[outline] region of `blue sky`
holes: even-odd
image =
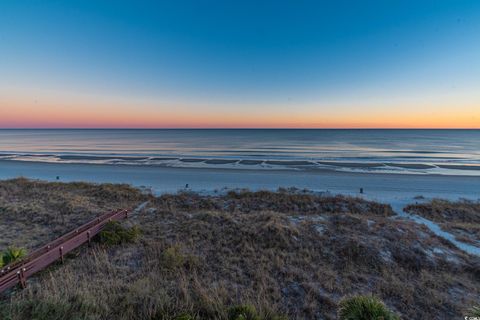
[[[480,106],[480,62],[480,1],[454,1],[154,1],[3,1],[0,5],[0,94],[4,96],[0,109],[29,103],[38,110],[55,107],[65,118],[70,113],[75,114],[75,107],[64,106],[64,100],[78,99],[101,110],[104,104],[118,104],[122,112],[139,112],[149,116],[176,107],[183,111],[175,119],[188,112],[222,113],[234,117],[298,116],[299,126],[302,119],[321,117],[319,123],[338,122],[342,115],[352,117],[368,112],[386,119],[396,117],[401,109],[419,113],[418,118],[438,111],[447,118],[447,113],[459,110],[464,113],[462,120],[480,125],[479,112],[471,112]],[[26,96],[45,101],[45,105],[35,106]]]

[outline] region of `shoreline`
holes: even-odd
[[[247,188],[253,190],[265,189],[270,190],[275,190],[281,187],[294,187],[319,192],[327,192],[358,196],[373,200],[392,203],[420,196],[427,198],[443,198],[449,200],[455,200],[461,198],[476,200],[480,198],[480,179],[474,176],[432,175],[424,175],[350,172],[326,170],[307,170],[303,171],[247,169],[237,170],[222,168],[179,168],[175,167],[89,164],[52,163],[20,161],[0,160],[0,179],[7,179],[23,176],[27,178],[51,181],[60,181],[64,182],[81,181],[100,183],[126,183],[138,187],[149,187],[157,194],[174,192],[185,189],[187,183],[189,191],[206,192],[218,191],[225,188],[230,189],[238,189]],[[361,187],[364,191],[363,195],[359,192]]]
[[[480,177],[480,165],[475,161],[468,163],[459,163],[444,161],[439,162],[434,159],[412,158],[407,161],[399,158],[377,159],[365,159],[359,158],[355,159],[347,158],[340,160],[325,160],[306,158],[285,158],[272,156],[266,158],[262,155],[250,158],[230,156],[216,156],[208,157],[197,155],[156,156],[144,155],[86,154],[82,155],[73,153],[57,154],[25,153],[0,153],[0,161],[11,161],[34,162],[62,164],[91,164],[120,165],[177,168],[199,168],[238,170],[259,170],[324,171],[376,173],[422,175],[473,176]]]

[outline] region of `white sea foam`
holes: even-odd
[[[58,163],[97,164],[191,168],[247,169],[304,171],[325,170],[351,172],[427,175],[455,175],[480,176],[480,130],[0,130],[0,160]]]

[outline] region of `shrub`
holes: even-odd
[[[161,254],[159,263],[162,268],[169,270],[175,270],[181,268],[191,269],[198,265],[198,260],[195,256],[188,254],[183,253],[179,245],[174,245],[164,249]]]
[[[234,199],[238,199],[240,198],[240,194],[233,190],[231,190],[227,192],[227,197],[230,198]]]
[[[238,305],[240,306],[235,306],[230,308],[228,314],[228,319],[231,320],[259,320],[261,319],[256,310],[254,306],[248,305]]]
[[[6,251],[2,254],[1,259],[0,266],[6,265],[17,261],[26,256],[27,251],[23,248],[8,247]]]
[[[393,313],[386,307],[382,301],[372,296],[353,296],[355,297],[346,298],[342,299],[339,304],[338,314],[339,320],[396,320],[400,318]]]
[[[128,229],[124,227],[117,221],[113,221],[106,224],[104,228],[99,234],[99,241],[104,244],[111,245],[116,245],[126,243],[131,243],[136,241],[140,234],[140,229],[136,226]]]

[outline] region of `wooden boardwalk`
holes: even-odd
[[[26,287],[26,281],[28,277],[45,268],[57,260],[63,261],[65,255],[71,251],[85,243],[89,243],[95,235],[99,233],[108,222],[121,220],[127,218],[130,210],[117,210],[100,216],[89,222],[34,251],[24,258],[17,262],[4,266],[0,271],[0,293],[19,284],[24,288]]]

